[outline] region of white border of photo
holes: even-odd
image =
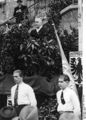
[[[86,0],[83,0],[83,120],[86,120]]]

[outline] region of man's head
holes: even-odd
[[[18,84],[22,82],[23,80],[23,74],[21,70],[15,70],[13,73],[13,77],[16,84]]]
[[[63,74],[62,76],[61,74],[58,80],[58,84],[61,89],[65,89],[68,85],[70,81],[69,77],[67,75]]]
[[[41,18],[37,18],[36,16],[35,21],[35,26],[36,24],[37,28],[41,28],[39,27],[42,26],[42,19]]]
[[[22,0],[17,0],[18,5],[20,6],[22,4]]]

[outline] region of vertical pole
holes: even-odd
[[[78,0],[78,23],[79,35],[79,45],[78,43],[79,49],[77,50],[82,51],[82,46],[83,38],[82,34],[83,36],[82,30],[83,32],[82,27],[82,0]]]

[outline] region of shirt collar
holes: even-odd
[[[23,84],[24,83],[23,80],[20,84],[19,82],[19,86]],[[17,87],[17,84],[16,85]]]
[[[60,90],[64,92],[65,91],[69,89],[69,87],[67,87],[63,90]]]
[[[42,24],[37,30],[36,28],[37,32],[40,32],[38,31],[42,28]]]

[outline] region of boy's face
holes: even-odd
[[[35,24],[37,27],[38,29],[42,24],[42,20],[40,18],[36,18],[35,20]]]
[[[64,78],[62,77],[61,76],[58,80],[58,84],[61,89],[65,89],[68,85],[68,81],[64,81]]]
[[[22,82],[22,78],[19,74],[18,72],[14,72],[13,75],[14,81],[17,85],[18,84]]]

